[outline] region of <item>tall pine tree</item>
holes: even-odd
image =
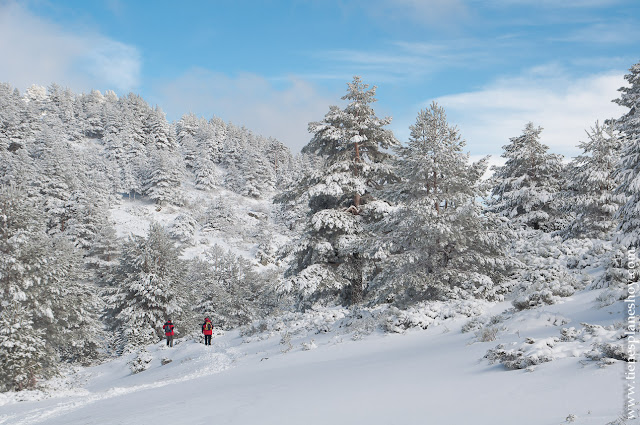
[[[561,155],[547,153],[548,147],[539,141],[542,128],[536,127],[531,122],[526,125],[522,135],[510,139],[510,144],[503,146],[504,152],[501,156],[507,159],[504,166],[494,168],[494,186],[491,197],[488,202],[490,211],[497,213],[531,229],[540,229],[546,231],[558,230],[559,212],[555,202],[555,197],[560,188],[560,180],[563,168]]]
[[[392,132],[384,127],[391,123],[391,118],[378,118],[372,108],[375,98],[376,86],[371,88],[355,76],[342,99],[349,102],[344,109],[332,105],[322,121],[309,123],[309,130],[313,135],[312,139],[303,149],[303,153],[317,155],[322,158],[322,165],[299,182],[283,199],[309,200],[309,211],[304,232],[292,252],[292,261],[283,284],[284,288],[297,294],[303,308],[316,301],[352,305],[362,302],[367,281],[368,261],[365,257],[363,242],[366,228],[371,217],[375,215],[365,206],[367,195],[386,180],[390,173],[388,164],[384,161],[390,156],[385,150],[398,144]]]
[[[566,237],[575,237],[605,239],[609,239],[612,231],[616,229],[618,223],[614,216],[626,198],[622,194],[614,192],[620,184],[615,174],[620,157],[622,141],[609,125],[602,126],[598,123],[587,133],[588,140],[580,143],[579,147],[583,150],[582,154],[574,158],[568,168],[569,180],[567,185],[571,195],[565,200],[568,204],[569,209],[575,213],[575,218],[565,230]]]
[[[462,153],[465,144],[456,128],[448,124],[444,110],[434,102],[428,109],[420,111],[415,124],[410,127],[411,133],[407,145],[398,147],[395,170],[399,180],[386,186],[387,199],[394,201],[395,206],[389,209],[380,223],[371,245],[381,271],[372,284],[370,302],[374,304],[388,302],[403,306],[427,299],[438,299],[476,296],[481,298],[500,299],[507,289],[501,285],[512,264],[505,254],[507,234],[500,218],[483,212],[478,199],[486,194],[481,178],[486,168],[486,159],[470,165],[468,154]]]
[[[107,298],[112,308],[110,313],[114,320],[112,327],[119,332],[118,350],[130,351],[144,345],[157,342],[160,336],[163,323],[181,310],[176,300],[177,295],[184,271],[184,265],[180,259],[181,249],[176,246],[168,233],[158,224],[152,224],[147,237],[133,236],[124,244],[119,265],[115,269],[110,279],[110,286],[107,291]]]
[[[614,122],[614,128],[620,131],[623,137],[623,147],[618,175],[621,183],[618,192],[628,197],[625,203],[620,210],[618,215],[620,222],[618,242],[627,248],[640,248],[640,211],[638,207],[640,203],[640,62],[630,67],[630,73],[624,76],[630,86],[620,88],[621,96],[614,101],[620,105],[630,109],[627,113]]]

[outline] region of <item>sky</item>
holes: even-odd
[[[331,105],[343,106],[347,85],[356,74],[377,90],[376,115],[394,117],[390,126],[400,141],[405,142],[418,113],[435,101],[445,108],[449,123],[458,127],[472,157],[487,155],[499,156],[511,137],[519,136],[529,120],[544,129],[540,138],[552,151],[570,157],[581,153],[577,146],[595,122],[621,116],[626,110],[610,101],[618,97],[617,89],[626,84],[623,76],[640,57],[640,1],[634,0],[383,0],[216,1],[32,0],[17,1],[0,0],[0,80],[22,90],[33,84],[47,86],[54,82],[77,92],[113,90],[118,94],[139,93],[153,106],[160,105],[171,122],[190,112],[208,119],[214,115],[267,136],[276,137],[296,152],[309,141],[308,122],[321,120]]]

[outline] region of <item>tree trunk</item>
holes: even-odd
[[[434,196],[436,196],[437,192],[437,172],[435,171],[433,172],[434,190]],[[435,208],[438,213],[440,212],[439,201],[438,203],[437,197],[435,201],[434,200],[435,206]]]
[[[350,301],[349,299],[350,305],[356,305],[361,303],[363,299],[363,289],[362,266],[362,262],[359,253],[353,253],[354,265],[356,274],[356,278],[352,281],[351,288]]]
[[[355,159],[354,176],[358,177],[358,166],[360,162],[359,146],[359,142],[355,142]],[[359,211],[360,201],[361,196],[359,193],[355,193],[354,196],[354,201],[353,201],[356,211]]]

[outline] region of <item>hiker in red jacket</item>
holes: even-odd
[[[207,317],[204,322],[202,326],[202,333],[204,334],[205,344],[206,345],[211,345],[211,342],[213,327],[211,320]]]
[[[163,328],[165,332],[165,334],[167,338],[167,346],[173,347],[174,327],[174,326],[170,319],[164,324]]]

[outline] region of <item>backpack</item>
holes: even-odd
[[[168,323],[164,325],[165,333],[169,333],[173,332],[173,324],[170,324]]]
[[[208,331],[212,330],[212,323],[210,322],[206,322],[204,328],[207,332]]]

